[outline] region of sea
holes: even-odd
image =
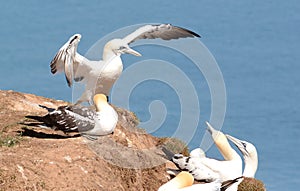
[[[59,1],[43,1],[31,0],[23,1],[12,0],[1,2],[0,21],[0,55],[1,71],[0,89],[19,91],[71,102],[76,101],[76,97],[82,92],[82,84],[75,84],[73,88],[68,87],[63,74],[51,75],[49,64],[58,50],[74,33],[83,35],[77,49],[79,53],[91,59],[101,59],[103,44],[112,38],[122,38],[142,25],[149,24],[169,23],[186,28],[199,34],[201,38],[166,41],[160,40],[142,40],[132,43],[131,47],[143,56],[122,55],[124,71],[112,90],[111,103],[131,110],[138,116],[141,122],[140,126],[153,135],[162,137],[169,136],[183,139],[190,149],[201,147],[209,157],[222,159],[206,131],[206,120],[225,133],[250,142],[256,146],[259,158],[259,166],[255,177],[264,182],[267,189],[272,191],[295,190],[300,186],[300,164],[299,160],[300,134],[300,61],[300,2],[296,0],[282,1],[265,0],[241,1],[228,0],[224,1],[195,0],[185,1],[174,0],[130,1],[73,1],[69,0]]]

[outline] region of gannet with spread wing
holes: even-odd
[[[140,56],[142,55],[128,46],[130,44],[139,39],[154,39],[159,38],[166,40],[176,39],[190,37],[200,37],[199,35],[189,30],[169,24],[161,24],[157,25],[146,25],[139,28],[135,31],[122,39],[113,39],[106,43],[103,50],[102,60],[94,61],[88,59],[78,53],[77,50],[78,44],[81,38],[80,34],[73,35],[59,50],[53,59],[50,64],[52,74],[64,71],[68,86],[72,86],[73,81],[82,81],[85,85],[85,91],[76,103],[77,104],[88,101],[90,104],[93,94],[100,93],[107,95],[108,97],[112,86],[122,73],[123,67],[122,61],[120,57],[123,54],[128,53],[136,56]]]

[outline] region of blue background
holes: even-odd
[[[216,59],[223,74],[227,92],[227,109],[225,121],[222,131],[250,141],[256,145],[259,153],[259,167],[256,177],[264,182],[268,190],[294,190],[299,187],[299,138],[300,111],[299,107],[300,83],[299,45],[300,39],[300,2],[295,0],[285,1],[235,1],[231,0],[223,1],[204,1],[194,0],[182,2],[178,0],[152,1],[90,1],[86,2],[78,1],[10,1],[1,2],[0,23],[0,52],[1,74],[0,88],[4,90],[11,89],[17,91],[26,92],[57,99],[71,100],[71,90],[67,86],[63,75],[52,76],[49,69],[49,63],[62,44],[74,33],[80,33],[83,37],[77,50],[83,54],[101,37],[122,27],[142,23],[170,23],[194,30],[202,36],[201,40],[209,49]],[[135,111],[142,120],[146,120],[149,114],[145,110]],[[208,155],[214,157],[220,157],[215,148],[208,151]],[[170,119],[176,121],[180,111],[171,114]],[[177,103],[178,99],[174,96],[169,99],[169,103]],[[189,144],[191,148],[198,146],[198,142],[194,140]],[[124,64],[125,68],[129,65],[125,62],[128,56],[124,56]],[[133,109],[143,107],[134,104]]]

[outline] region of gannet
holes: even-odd
[[[53,59],[50,64],[52,74],[64,71],[68,86],[72,86],[73,80],[78,81],[82,81],[85,85],[85,90],[81,97],[77,100],[76,104],[88,101],[90,104],[92,96],[96,93],[101,93],[107,95],[108,97],[112,86],[122,73],[123,67],[122,61],[120,57],[123,54],[128,53],[137,56],[141,56],[140,53],[130,48],[129,45],[135,41],[141,39],[152,39],[159,38],[167,40],[190,37],[199,37],[201,36],[189,30],[169,24],[161,24],[157,25],[146,25],[139,28],[135,31],[122,39],[115,39],[111,40],[104,45],[102,60],[96,61],[89,60],[77,52],[77,47],[81,38],[81,34],[75,34],[61,47]]]
[[[214,181],[209,183],[193,184],[194,183],[194,179],[192,175],[188,172],[184,171],[181,171],[177,176],[161,186],[158,190],[159,191],[224,191],[226,190],[234,184],[239,181],[242,181],[239,179],[243,179],[243,177],[239,177],[232,180],[225,181],[221,183],[220,179],[218,179]]]
[[[196,180],[210,182],[215,181],[219,179],[223,182],[223,181],[232,180],[238,177],[242,177],[242,161],[240,157],[236,152],[230,145],[225,135],[221,132],[216,130],[207,122],[208,130],[210,132],[215,143],[225,160],[221,161],[214,159],[206,157],[202,150],[199,148],[192,151],[192,156],[188,157],[184,157],[183,155],[179,154],[175,154],[172,160],[177,167],[181,170],[189,171],[193,175]],[[240,181],[231,186],[228,190],[232,191],[236,191]]]
[[[199,158],[201,157],[194,156],[190,156],[188,157],[181,155],[183,154],[175,154],[172,158],[171,160],[177,167],[179,169],[182,171],[186,171],[190,172],[193,176],[195,180],[203,182],[212,182],[220,179],[220,175],[216,172],[215,172],[207,166],[206,165],[202,163],[202,159],[206,157]]]
[[[242,140],[240,140],[234,137],[227,134],[226,133],[226,137],[232,142],[236,145],[236,146],[241,152],[243,156],[244,161],[244,165],[243,176],[248,177],[254,178],[258,165],[258,156],[257,151],[255,147],[252,143]]]
[[[241,182],[243,179],[243,177],[239,177],[232,180],[225,181],[221,183],[220,179],[209,183],[199,184],[194,184],[190,186],[179,189],[177,190],[180,191],[224,191],[228,190],[231,186],[238,182]]]
[[[222,181],[231,180],[242,176],[242,161],[240,157],[236,151],[231,147],[225,135],[220,131],[215,130],[208,122],[206,122],[208,131],[209,131],[213,139],[215,144],[225,160],[223,161],[219,161],[214,159],[206,158],[201,159],[201,162],[215,172],[217,172],[220,176]],[[237,182],[228,189],[228,190],[232,191],[236,191],[238,186],[238,184],[241,182]]]
[[[96,94],[93,99],[96,110],[92,109],[91,107],[87,107],[79,105],[75,105],[61,106],[45,115],[46,116],[26,116],[29,118],[37,120],[43,122],[46,126],[51,128],[55,130],[60,130],[64,132],[79,132],[86,136],[86,137],[91,138],[94,136],[98,136],[110,134],[114,131],[118,120],[118,115],[116,111],[107,102],[106,95],[102,94]]]

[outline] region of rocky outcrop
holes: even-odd
[[[114,106],[119,115],[119,121],[115,130],[114,134],[101,137],[96,141],[91,141],[84,138],[77,133],[72,133],[66,134],[62,132],[38,127],[39,123],[26,118],[27,115],[44,115],[48,111],[42,107],[55,108],[59,106],[69,104],[63,101],[59,101],[30,94],[22,93],[11,91],[0,91],[0,190],[119,190],[128,190],[132,191],[139,190],[157,190],[161,185],[169,180],[169,176],[166,172],[166,167],[175,167],[167,159],[168,152],[183,152],[187,153],[187,149],[182,142],[168,138],[158,138],[148,134],[144,130],[137,128],[138,120],[132,112]]]

